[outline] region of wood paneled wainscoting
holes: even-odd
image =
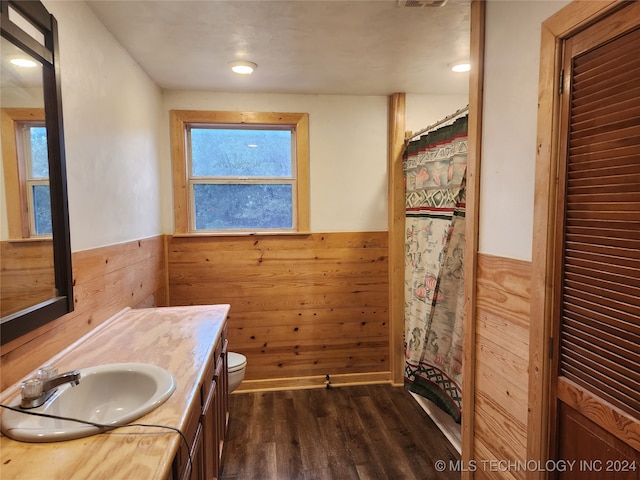
[[[51,239],[38,240],[0,241],[0,282],[2,286],[0,298],[0,317],[4,317],[49,299],[54,295],[55,287],[53,253],[53,247]]]
[[[528,376],[531,267],[531,262],[479,254],[477,271],[475,398],[473,457],[478,464],[473,479],[525,479],[526,472],[513,468],[503,471],[489,468],[489,461],[526,462],[528,395]]]
[[[389,381],[388,250],[387,232],[352,232],[348,233],[315,233],[307,235],[168,237],[168,260],[170,305],[182,305],[227,303],[231,305],[228,323],[229,349],[246,355],[248,364],[242,390],[323,386],[328,374],[332,383],[361,383]]]
[[[0,390],[3,390],[34,370],[47,360],[126,307],[166,305],[166,269],[163,236],[149,238],[72,253],[74,288],[74,311],[2,346],[0,361]]]

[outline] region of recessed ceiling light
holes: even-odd
[[[257,64],[247,61],[235,61],[229,63],[233,72],[240,74],[247,75],[251,74],[257,68]]]
[[[19,67],[32,68],[37,66],[36,62],[32,60],[24,58],[14,58],[9,61],[14,65],[19,66]]]
[[[455,72],[466,72],[470,71],[471,65],[467,62],[458,62],[456,63],[451,65],[451,70]]]

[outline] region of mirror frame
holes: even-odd
[[[0,345],[4,345],[33,330],[74,310],[70,238],[63,122],[62,110],[57,29],[57,22],[40,1],[24,0],[0,0],[0,32],[2,36],[42,63],[45,112],[45,123],[47,130],[47,136],[52,218],[53,244],[56,296],[48,300],[1,319],[0,328]],[[19,27],[9,20],[9,6],[44,34],[44,46]]]

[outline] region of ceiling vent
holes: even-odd
[[[412,8],[435,7],[441,7],[445,5],[449,0],[397,0],[397,6],[401,8]]]

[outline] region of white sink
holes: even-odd
[[[59,386],[57,392],[42,406],[24,411],[74,418],[115,427],[135,420],[155,409],[168,399],[175,390],[175,380],[171,373],[162,368],[153,365],[141,363],[121,363],[103,365],[80,370],[80,383],[76,386],[65,384]],[[36,416],[5,409],[2,414],[1,427],[3,434],[16,440],[27,442],[52,442],[75,439],[103,432],[107,429],[66,420],[62,420]],[[19,409],[20,395],[9,404]]]

